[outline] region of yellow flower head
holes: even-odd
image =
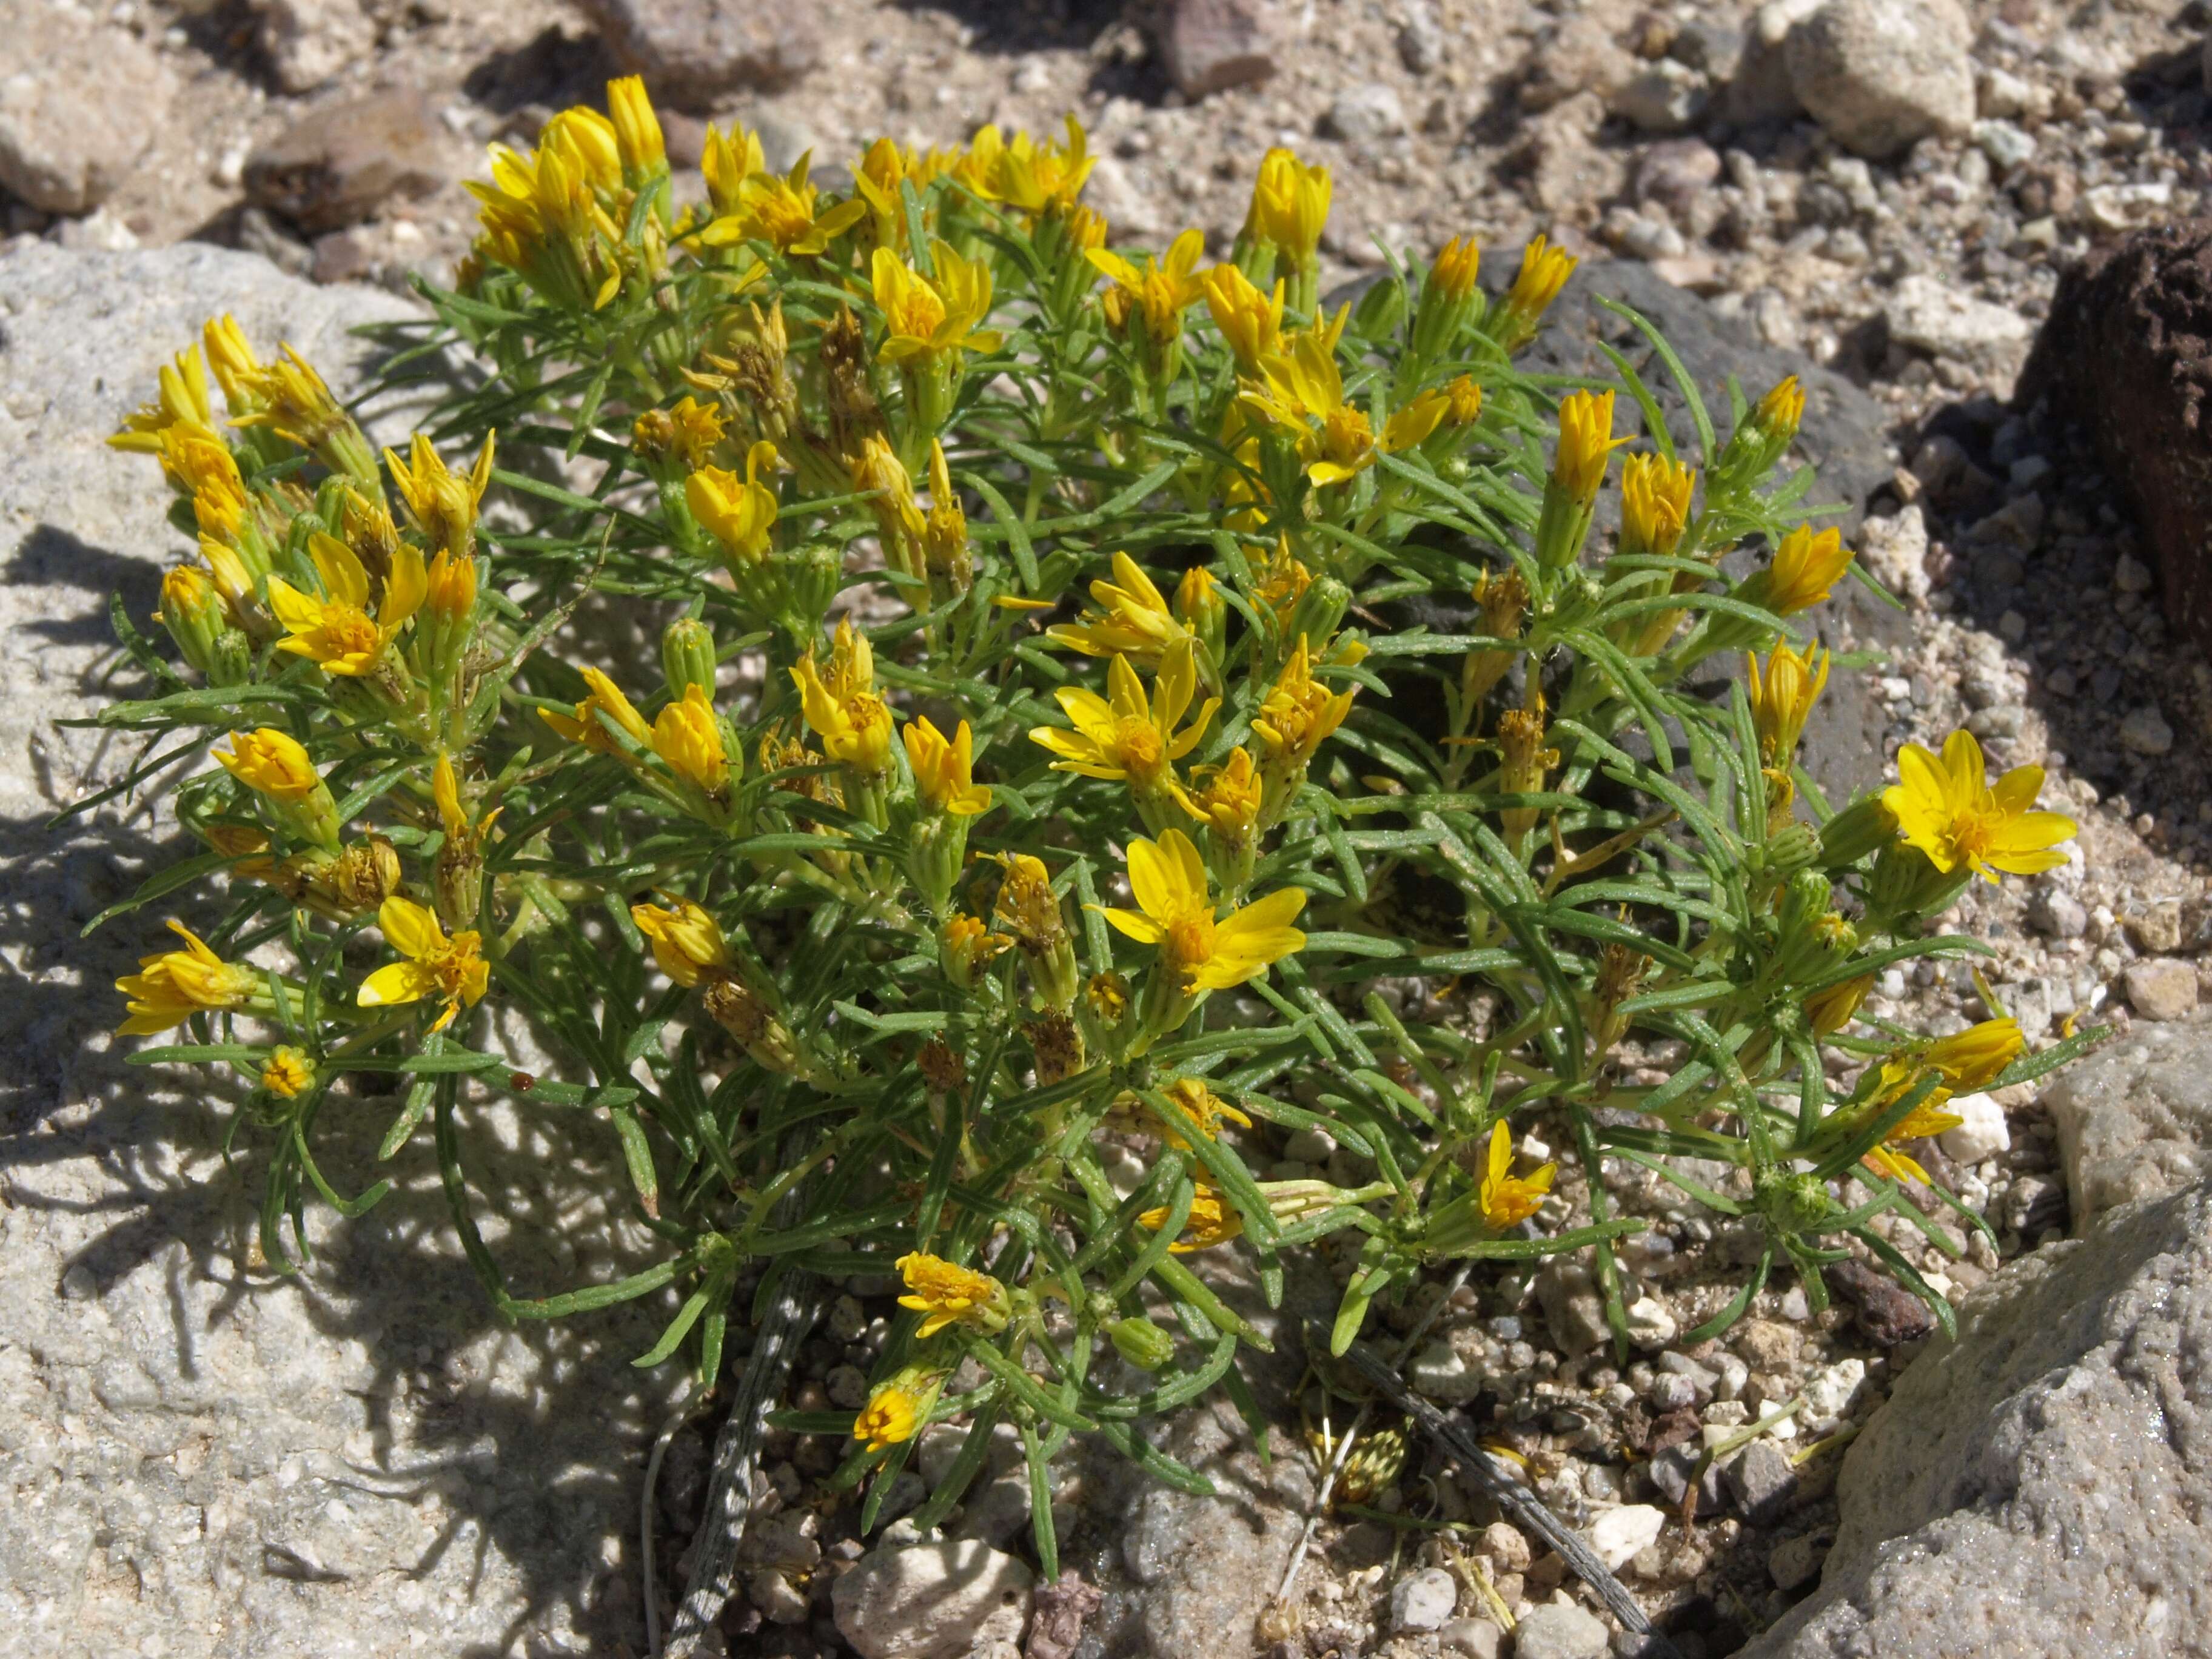
[[[1041,860],[1025,853],[994,855],[1004,872],[994,907],[994,919],[1005,927],[1014,941],[1034,956],[1053,951],[1067,935],[1060,899],[1053,891],[1048,872]]]
[[[1225,618],[1226,604],[1219,596],[1213,574],[1207,567],[1194,565],[1187,569],[1178,581],[1171,607],[1175,619],[1197,636],[1209,625],[1218,628]]]
[[[1305,640],[1300,635],[1252,725],[1265,746],[1270,763],[1279,768],[1300,768],[1310,761],[1322,742],[1341,725],[1351,708],[1355,692],[1350,689],[1333,695],[1312,677],[1312,658]]]
[[[432,546],[464,560],[472,555],[479,507],[489,481],[494,459],[495,434],[489,434],[474,465],[465,476],[455,476],[423,434],[416,434],[411,442],[411,465],[387,448],[385,459],[411,520]]]
[[[550,709],[540,709],[541,717],[562,737],[599,752],[613,754],[623,752],[603,721],[602,715],[639,746],[650,746],[651,734],[643,719],[621,690],[599,669],[587,666],[579,671],[587,687],[588,696],[574,706],[572,714],[564,715]]]
[[[1518,1178],[1510,1173],[1513,1157],[1510,1134],[1503,1121],[1494,1124],[1488,1144],[1486,1169],[1476,1199],[1485,1223],[1499,1233],[1517,1225],[1534,1213],[1551,1188],[1556,1174],[1556,1164],[1547,1162],[1529,1176]]]
[[[1815,1036],[1827,1036],[1848,1025],[1875,983],[1874,975],[1863,975],[1807,997],[1803,1009]]]
[[[1853,556],[1842,543],[1839,531],[1832,526],[1815,533],[1809,525],[1802,525],[1786,535],[1765,574],[1766,607],[1781,616],[1792,616],[1826,599],[1834,584],[1844,575]]]
[[[1371,425],[1365,412],[1346,402],[1331,331],[1306,330],[1285,339],[1285,349],[1262,360],[1261,385],[1245,384],[1239,401],[1251,413],[1295,435],[1309,477],[1317,487],[1348,480],[1372,461],[1375,446]]]
[[[1279,349],[1286,284],[1278,278],[1270,294],[1261,291],[1233,263],[1212,266],[1199,278],[1212,318],[1236,358],[1240,374],[1259,376],[1262,361]]]
[[[1180,337],[1182,313],[1207,291],[1206,284],[1193,274],[1203,250],[1203,235],[1194,228],[1181,234],[1171,243],[1164,262],[1147,255],[1143,270],[1127,259],[1103,248],[1088,251],[1085,257],[1092,265],[1115,283],[1143,313],[1149,339],[1161,343]]]
[[[1241,985],[1268,966],[1303,948],[1306,935],[1291,925],[1303,908],[1306,895],[1296,887],[1281,889],[1224,917],[1217,917],[1205,866],[1194,846],[1181,830],[1170,828],[1157,842],[1133,839],[1127,849],[1127,877],[1140,911],[1103,908],[1105,919],[1127,937],[1158,948],[1162,965],[1187,995]]]
[[[1014,943],[1008,936],[990,932],[982,920],[963,912],[956,912],[944,925],[939,939],[950,976],[963,988],[971,982],[975,971]]]
[[[719,722],[706,690],[696,683],[686,685],[684,696],[666,705],[657,717],[651,732],[651,746],[677,776],[713,799],[725,796],[729,787],[731,770]]]
[[[252,413],[233,421],[237,426],[266,426],[300,448],[316,451],[334,434],[354,425],[319,373],[288,343],[280,343],[281,360],[261,366],[244,381],[256,406]]]
[[[1771,440],[1785,445],[1795,437],[1802,422],[1806,397],[1796,374],[1784,378],[1761,398],[1751,417]]]
[[[305,1052],[291,1045],[280,1045],[272,1051],[260,1074],[261,1085],[282,1098],[295,1098],[312,1085],[314,1074],[313,1065]]]
[[[1186,812],[1218,838],[1218,843],[1237,848],[1247,842],[1254,832],[1263,801],[1262,781],[1250,753],[1241,745],[1232,750],[1226,762],[1219,767],[1200,767],[1193,771],[1193,789],[1174,787],[1175,799]]]
[[[1434,387],[1423,391],[1392,412],[1385,422],[1381,447],[1387,453],[1397,453],[1423,442],[1445,422],[1451,407],[1451,395],[1446,388]]]
[[[707,185],[710,204],[717,217],[738,214],[741,204],[741,189],[746,180],[766,171],[763,152],[757,135],[735,121],[726,135],[712,124],[707,128],[701,168]]]
[[[1694,468],[1655,453],[1633,454],[1625,459],[1621,482],[1623,515],[1621,546],[1623,552],[1672,556],[1687,524],[1696,477]]]
[[[208,320],[203,328],[203,344],[208,363],[222,390],[231,415],[237,417],[252,412],[254,406],[253,380],[263,371],[261,364],[235,319],[228,313]]]
[[[143,957],[139,972],[116,981],[116,988],[126,996],[128,1017],[118,1030],[121,1035],[145,1035],[170,1029],[200,1012],[222,1012],[244,1005],[261,981],[261,975],[251,969],[226,963],[181,922],[173,919],[167,925],[185,942],[184,949]]]
[[[442,625],[464,622],[473,615],[477,596],[477,578],[475,560],[441,550],[431,562],[426,578],[425,612]]]
[[[1255,572],[1255,597],[1267,608],[1279,623],[1287,628],[1299,602],[1313,580],[1310,568],[1291,552],[1287,536],[1279,537],[1275,549],[1259,563]]]
[[[632,430],[632,449],[648,461],[672,460],[690,471],[704,469],[726,434],[726,420],[720,410],[687,394],[671,408],[646,410],[634,420]]]
[[[852,1437],[865,1443],[865,1449],[872,1454],[912,1439],[919,1426],[920,1407],[916,1397],[897,1384],[888,1384],[873,1391],[863,1410],[856,1416]]]
[[[1200,1078],[1177,1078],[1163,1085],[1161,1092],[1193,1119],[1200,1133],[1209,1141],[1218,1139],[1222,1123],[1230,1121],[1242,1127],[1251,1127],[1251,1120],[1243,1112],[1213,1093]],[[1178,1150],[1189,1150],[1189,1142],[1164,1122],[1159,1127],[1166,1145]]]
[[[1093,580],[1089,591],[1098,609],[1086,612],[1076,624],[1059,624],[1047,630],[1048,639],[1090,656],[1127,655],[1147,664],[1158,662],[1170,647],[1189,638],[1189,631],[1147,574],[1124,551],[1112,556],[1113,580]]]
[[[1050,212],[1065,214],[1072,210],[1096,162],[1087,153],[1087,136],[1072,113],[1066,119],[1063,141],[1041,143],[1026,132],[1017,131],[1006,139],[994,124],[976,133],[967,153],[952,168],[956,177],[987,200],[1004,202],[1035,219]]]
[[[1612,436],[1615,394],[1609,390],[1601,394],[1577,391],[1562,400],[1559,411],[1560,427],[1553,476],[1570,499],[1583,506],[1594,501],[1602,483],[1611,449],[1630,439]]]
[[[969,1270],[927,1253],[914,1252],[901,1257],[896,1264],[910,1293],[899,1298],[899,1305],[926,1315],[917,1334],[925,1340],[951,1324],[959,1323],[989,1334],[1003,1328],[1008,1316],[1008,1299],[1005,1286],[993,1277]]]
[[[1194,647],[1187,636],[1166,650],[1149,700],[1127,656],[1115,655],[1108,672],[1110,702],[1082,687],[1059,687],[1054,695],[1074,728],[1033,727],[1030,738],[1057,756],[1052,769],[1110,781],[1127,780],[1137,791],[1163,790],[1170,781],[1173,764],[1197,745],[1218,705],[1218,699],[1208,698],[1188,728],[1176,729],[1197,694]]]
[[[831,671],[825,680],[811,651],[790,673],[800,695],[806,724],[821,738],[827,757],[860,774],[879,775],[888,768],[892,722],[889,709],[873,690],[872,648],[848,619],[841,620],[834,640]]]
[[[234,544],[240,538],[249,504],[249,495],[235,459],[227,443],[196,428],[181,424],[171,427],[161,434],[159,451],[164,472],[173,484],[191,499],[200,533]]]
[[[387,941],[405,960],[378,969],[360,988],[356,1003],[364,1007],[397,1006],[433,998],[444,998],[445,1006],[430,1029],[434,1032],[445,1030],[465,1006],[472,1006],[487,993],[489,967],[482,956],[480,935],[471,929],[447,936],[435,915],[425,907],[396,895],[385,899],[379,911],[379,924]]]
[[[2058,844],[2075,836],[2075,821],[2062,814],[2033,810],[2045,775],[2041,768],[2025,765],[2006,773],[1992,787],[1986,783],[1983,754],[1974,736],[1962,728],[1946,740],[1941,757],[1917,744],[1906,744],[1899,756],[1900,782],[1885,790],[1881,799],[1907,841],[1946,874],[1966,866],[1994,884],[1998,872],[2027,875],[2056,867],[2067,860]]]
[[[2008,1017],[1980,1022],[1960,1032],[1936,1040],[1918,1052],[1919,1063],[1941,1072],[1948,1088],[1954,1092],[1974,1092],[1989,1087],[2020,1055],[2025,1046],[2024,1035],[2014,1020]]]
[[[708,246],[725,246],[750,240],[766,241],[787,257],[815,257],[826,252],[830,244],[867,215],[867,203],[857,198],[817,211],[818,191],[808,182],[809,157],[802,155],[786,178],[763,172],[748,175],[738,187],[736,211],[708,223],[699,237]]]
[[[610,81],[607,87],[609,114],[615,135],[620,166],[626,182],[635,187],[668,169],[663,131],[641,76],[630,76]]]
[[[1449,400],[1446,418],[1448,424],[1455,428],[1471,426],[1480,418],[1483,405],[1482,388],[1468,375],[1462,374],[1450,382],[1445,389]]]
[[[732,959],[725,937],[713,916],[699,905],[688,900],[677,900],[672,908],[642,902],[630,907],[631,919],[651,945],[657,965],[672,982],[688,988],[728,973]]]
[[[1294,264],[1303,266],[1314,261],[1329,210],[1332,191],[1331,175],[1326,167],[1308,167],[1286,148],[1271,148],[1261,163],[1248,215],[1248,229],[1289,256]]]
[[[403,543],[393,559],[380,601],[370,613],[370,579],[357,556],[345,544],[321,532],[312,533],[308,549],[325,592],[321,598],[304,592],[279,576],[268,583],[269,605],[288,632],[277,648],[315,662],[331,676],[358,677],[375,672],[398,633],[422,606],[428,593],[428,579],[420,551]]]
[[[197,348],[188,346],[159,372],[157,398],[125,417],[125,427],[106,441],[118,449],[151,453],[161,453],[163,438],[173,427],[186,427],[219,441],[208,390],[206,373]]]
[[[605,307],[619,289],[623,273],[615,254],[623,243],[622,228],[608,211],[608,204],[622,205],[622,146],[612,121],[580,106],[561,112],[546,124],[535,152],[520,153],[501,143],[491,146],[492,179],[489,183],[471,179],[465,185],[480,204],[477,255],[514,270],[549,300],[568,309],[595,310]]]
[[[1526,246],[1519,272],[1500,306],[1499,342],[1510,350],[1533,336],[1540,319],[1576,268],[1578,261],[1539,234]]]
[[[1199,1182],[1182,1231],[1170,1248],[1170,1253],[1178,1255],[1217,1246],[1237,1238],[1243,1231],[1243,1218],[1224,1200],[1219,1192],[1202,1179]],[[1164,1206],[1143,1212],[1138,1217],[1139,1224],[1154,1231],[1165,1225],[1170,1211]]]
[[[496,808],[472,823],[461,801],[457,773],[449,757],[441,750],[433,769],[433,797],[440,816],[447,846],[457,858],[476,854],[489,830],[504,809]]]
[[[775,446],[765,440],[755,442],[748,451],[744,479],[726,470],[708,466],[690,473],[685,483],[686,501],[695,518],[716,538],[728,559],[739,567],[760,566],[769,556],[771,532],[780,514],[776,491],[762,479],[781,465]]]
[[[889,335],[878,353],[883,360],[897,364],[916,358],[956,360],[964,351],[988,352],[996,349],[1004,337],[995,331],[979,331],[977,325],[991,310],[994,283],[985,258],[963,259],[950,244],[934,238],[930,244],[935,279],[924,277],[887,246],[875,249],[872,266],[873,296],[884,315]]]
[[[1814,646],[1802,657],[1788,646],[1778,646],[1769,656],[1763,673],[1756,657],[1747,655],[1747,687],[1762,757],[1769,765],[1788,767],[1813,707],[1826,684],[1830,666],[1829,653]]]
[[[289,734],[275,728],[264,727],[252,732],[231,732],[231,751],[215,750],[216,758],[248,787],[277,803],[289,805],[304,801],[323,785],[304,747]]]
[[[973,738],[969,724],[963,719],[949,741],[927,717],[917,717],[904,727],[902,737],[919,793],[931,810],[963,817],[975,816],[988,810],[992,797],[989,787],[975,784],[972,775]]]
[[[1467,299],[1475,289],[1480,262],[1480,247],[1472,236],[1454,239],[1435,256],[1429,277],[1449,299],[1455,302]]]

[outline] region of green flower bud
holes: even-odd
[[[1853,865],[1895,840],[1898,824],[1877,794],[1864,795],[1830,818],[1819,832],[1820,860],[1831,869]]]
[[[1821,849],[1819,834],[1808,825],[1794,822],[1771,833],[1763,850],[1767,868],[1778,874],[1793,877],[1809,869],[1818,859]]]
[[[713,632],[704,623],[690,617],[672,622],[665,631],[660,650],[668,690],[672,697],[681,701],[688,686],[698,685],[711,700],[715,692],[716,649]]]
[[[1333,576],[1322,576],[1313,580],[1297,599],[1291,620],[1291,629],[1305,638],[1310,653],[1318,658],[1333,636],[1349,605],[1351,595],[1347,586]]]
[[[1144,1317],[1128,1317],[1115,1322],[1107,1328],[1107,1335],[1121,1358],[1147,1371],[1158,1371],[1172,1359],[1175,1349],[1174,1339],[1165,1331]]]

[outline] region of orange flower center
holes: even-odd
[[[418,959],[418,967],[434,981],[441,992],[448,997],[460,997],[470,975],[470,969],[479,957],[480,934],[472,930],[457,933],[441,945],[434,946]]]
[[[1150,781],[1158,775],[1164,759],[1164,746],[1158,729],[1146,719],[1126,714],[1117,720],[1114,734],[1114,748],[1122,767],[1133,776]]]
[[[375,652],[380,642],[380,635],[374,620],[356,607],[343,603],[325,605],[320,629],[334,655],[366,655]]]
[[[1212,915],[1206,910],[1192,910],[1182,913],[1166,924],[1165,950],[1170,965],[1187,973],[1210,960],[1214,951],[1215,926]]]

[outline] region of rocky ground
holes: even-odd
[[[1990,1601],[1953,1606],[1936,1593],[1944,1549],[2013,1571],[2020,1539],[2079,1523],[2047,1441],[2071,1420],[2033,1376],[1988,1358],[2032,1329],[2044,1371],[2081,1378],[2080,1410],[2124,1413],[2147,1388],[2176,1425],[2178,1470],[2145,1455],[2088,1547],[2093,1562],[2158,1560],[2142,1583],[2202,1586],[2209,1575],[2175,1541],[2194,1528],[2206,1386],[2156,1357],[2207,1318],[2191,1200],[2157,1197],[2212,1176],[2212,682],[2202,645],[2177,622],[2192,574],[2137,510],[2126,448],[2091,441],[2069,362],[2043,361],[2022,382],[2063,275],[2137,228],[2203,212],[2203,4],[2060,6],[2046,0],[1779,0],[1741,13],[1723,4],[1160,0],[1129,6],[521,0],[26,1],[0,42],[0,495],[8,522],[9,683],[44,719],[78,713],[117,581],[149,592],[165,545],[143,478],[99,469],[92,439],[209,305],[258,306],[274,332],[313,293],[248,262],[104,265],[87,252],[217,242],[319,283],[332,330],[399,303],[352,284],[443,273],[466,245],[463,179],[560,105],[640,68],[673,114],[672,149],[695,151],[707,118],[760,128],[772,162],[812,149],[818,175],[881,131],[916,144],[952,144],[984,122],[1043,128],[1074,111],[1103,157],[1089,193],[1121,235],[1143,241],[1194,222],[1224,249],[1261,150],[1280,141],[1334,168],[1332,277],[1473,231],[1495,272],[1539,229],[1592,261],[1587,283],[1711,343],[1715,371],[1794,371],[1816,384],[1808,445],[1900,615],[1861,602],[1848,626],[1887,654],[1852,693],[1867,767],[1964,723],[2003,765],[2037,763],[2082,826],[2077,859],[2051,878],[1975,890],[1960,924],[1996,945],[1989,975],[2033,1036],[2110,1024],[2114,1046],[2051,1089],[1986,1102],[1923,1156],[1996,1236],[1994,1246],[1939,1213],[1957,1261],[1901,1227],[1893,1239],[1966,1303],[1968,1330],[1941,1375],[1977,1380],[1948,1447],[1913,1440],[1899,1413],[1874,1413],[1929,1340],[1918,1305],[1836,1269],[1828,1313],[1786,1281],[1762,1295],[1745,1324],[1702,1346],[1679,1339],[1718,1306],[1747,1243],[1624,1170],[1614,1201],[1656,1221],[1633,1258],[1637,1355],[1625,1368],[1601,1349],[1588,1281],[1571,1265],[1453,1292],[1407,1366],[1409,1381],[1522,1458],[1540,1497],[1583,1528],[1687,1657],[1755,1650],[1805,1659],[1945,1618],[1987,1631]],[[204,1215],[163,1249],[197,1156],[154,1164],[118,1158],[172,1106],[134,1095],[112,1063],[72,1054],[104,1020],[76,996],[82,962],[58,942],[132,879],[145,826],[122,852],[88,839],[49,851],[38,819],[101,774],[81,732],[12,739],[5,757],[10,864],[0,947],[34,1018],[20,1021],[1,1210],[9,1241],[0,1448],[22,1525],[1,1590],[0,1650],[115,1650],[138,1610],[158,1610],[177,1653],[291,1650],[289,1617],[358,1638],[363,1653],[411,1626],[434,1651],[641,1650],[636,1530],[630,1506],[664,1401],[605,1378],[616,1430],[599,1444],[541,1435],[565,1352],[532,1347],[501,1378],[488,1337],[444,1304],[400,1316],[426,1360],[393,1367],[374,1350],[395,1316],[345,1276],[368,1248],[326,1261],[311,1282],[358,1352],[295,1376],[255,1360],[303,1316],[217,1272],[226,1222]],[[1597,1658],[1613,1635],[1547,1554],[1416,1438],[1403,1468],[1320,1526],[1290,1606],[1261,1625],[1314,1497],[1297,1425],[1323,1403],[1295,1363],[1268,1380],[1288,1443],[1263,1468],[1232,1426],[1200,1414],[1173,1431],[1233,1496],[1211,1505],[1131,1481],[1105,1463],[1071,1462],[1054,1493],[1079,1585],[1034,1586],[1022,1560],[1027,1492],[996,1467],[955,1527],[958,1540],[922,1550],[880,1550],[814,1498],[826,1450],[803,1440],[772,1447],[777,1512],[763,1517],[726,1621],[732,1651],[957,1659],[1251,1650]],[[881,1334],[882,1285],[845,1286],[805,1352],[802,1405],[850,1405]],[[704,1481],[707,1435],[686,1429],[661,1471],[663,1594],[680,1585]],[[2148,1651],[2212,1611],[2163,1590],[2063,1603]],[[1869,1009],[1931,1030],[1980,1012],[1972,986],[1929,970],[1891,976]],[[2100,1255],[2059,1243],[2130,1199],[2151,1206],[2114,1219],[2139,1243]],[[568,1474],[576,1519],[535,1528],[526,1495]],[[1255,1152],[1291,1166],[1340,1166],[1347,1154],[1308,1136]],[[197,1362],[188,1335],[239,1327],[250,1340]],[[1334,1286],[1318,1273],[1285,1317],[1327,1310]],[[1557,1218],[1589,1202],[1569,1178]]]

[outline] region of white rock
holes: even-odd
[[[2185,959],[2152,957],[2127,964],[2124,976],[2128,1001],[2140,1018],[2160,1022],[2182,1020],[2194,1012],[2198,1004],[2198,987],[2195,966]]]
[[[1665,1347],[1674,1340],[1678,1328],[1674,1318],[1657,1299],[1647,1295],[1630,1304],[1625,1311],[1629,1338],[1635,1346],[1649,1352]]]
[[[1979,1092],[1954,1097],[1945,1103],[1945,1109],[1959,1115],[1962,1121],[1939,1136],[1939,1143],[1946,1155],[1960,1164],[1972,1165],[1993,1154],[2008,1149],[2012,1141],[2002,1106],[1990,1095]],[[2047,1007],[2045,1024],[2048,1024]]]
[[[1608,101],[1612,111],[1644,131],[1656,133],[1680,133],[1695,125],[1709,101],[1710,89],[1705,75],[1669,57],[1650,63],[1631,77],[1614,92]]]
[[[1401,1632],[1436,1631],[1450,1620],[1456,1607],[1457,1583],[1450,1573],[1440,1568],[1430,1568],[1404,1577],[1393,1587],[1390,1598],[1392,1628]]]
[[[6,27],[0,29],[0,185],[44,212],[83,214],[104,201],[123,181],[154,141],[174,94],[174,78],[163,63],[130,33],[92,23],[84,11],[35,0],[19,0],[5,10]]]
[[[1930,580],[1925,562],[1930,541],[1923,509],[1917,504],[1905,506],[1893,517],[1866,519],[1862,526],[1858,553],[1871,574],[1893,593],[1911,599],[1926,599],[1930,591]],[[1911,696],[1909,683],[1905,695]]]
[[[1972,131],[1974,142],[1995,168],[2002,172],[2033,158],[2037,148],[2035,137],[2008,120],[1993,118],[1977,121]]]
[[[284,91],[298,94],[319,87],[374,49],[377,27],[359,0],[252,0],[258,41]]]
[[[1469,1363],[1448,1340],[1437,1339],[1428,1342],[1409,1364],[1407,1374],[1409,1386],[1424,1396],[1449,1404],[1465,1405],[1478,1398],[1488,1382],[1487,1373]]]
[[[1901,280],[1890,295],[1883,310],[1892,340],[1941,356],[1957,358],[1983,368],[2003,368],[2015,364],[2033,333],[2033,325],[2018,313],[1961,292],[1936,276],[1917,272]]]
[[[866,1659],[952,1659],[996,1641],[1018,1641],[1030,1613],[1034,1574],[1022,1561],[971,1539],[871,1551],[836,1582],[830,1601],[837,1629]]]
[[[1596,1516],[1584,1534],[1590,1547],[1609,1569],[1616,1571],[1658,1539],[1666,1522],[1665,1511],[1650,1504],[1629,1504],[1606,1510]]]
[[[1610,1635],[1606,1624],[1572,1601],[1563,1600],[1538,1606],[1519,1620],[1516,1629],[1515,1659],[1604,1659],[1610,1650]]]
[[[1969,51],[1972,26],[1957,0],[1830,0],[1790,33],[1784,52],[1791,79],[1799,99],[1832,136],[1851,150],[1873,159],[1888,159],[1929,134],[1963,136],[1976,117],[1974,77]]]
[[[1333,100],[1322,123],[1325,135],[1349,141],[1371,141],[1403,134],[1407,125],[1403,106],[1395,90],[1384,82],[1364,82],[1346,88]]]
[[[2097,185],[2082,192],[2083,213],[2092,224],[2106,230],[2123,230],[2160,216],[2171,206],[2173,188],[2170,181],[2163,179],[2148,182]]]
[[[1816,1421],[1838,1419],[1845,1415],[1865,1379],[1865,1362],[1853,1357],[1838,1362],[1817,1373],[1804,1387],[1808,1417]]]

